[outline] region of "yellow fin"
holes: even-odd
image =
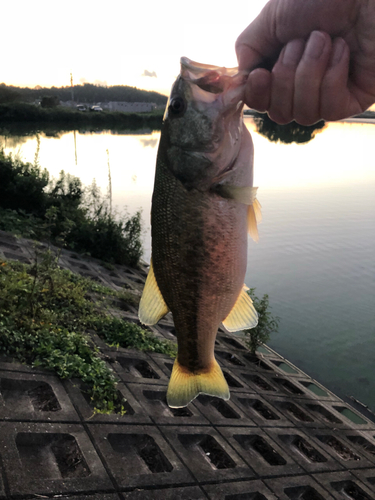
[[[169,309],[165,302],[157,284],[153,269],[152,259],[151,262],[150,267],[140,302],[138,315],[141,322],[146,325],[154,325],[169,312]]]
[[[255,242],[259,242],[259,237],[257,224],[261,222],[262,218],[261,210],[261,206],[258,200],[255,199],[253,204],[248,207],[248,231],[251,237]]]
[[[249,328],[254,328],[258,323],[258,315],[254,307],[251,299],[246,292],[247,287],[244,286],[233,308],[230,313],[227,317],[223,322],[224,327],[230,332],[233,332]]]
[[[172,373],[167,392],[167,403],[172,408],[178,408],[186,406],[201,393],[206,395],[215,396],[227,400],[230,398],[229,388],[220,367],[214,358],[210,369],[198,373],[194,373],[181,366],[177,359],[174,362]]]

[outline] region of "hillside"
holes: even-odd
[[[104,87],[86,83],[83,85],[75,85],[73,88],[75,101],[83,103],[92,103],[114,101],[139,102],[150,102],[164,106],[167,101],[167,97],[156,92],[142,90],[134,87],[119,85]],[[3,83],[0,84],[0,103],[21,102],[34,102],[44,97],[56,97],[61,101],[69,101],[72,97],[72,89],[70,86],[45,88],[41,87],[31,88],[24,88],[6,85]]]

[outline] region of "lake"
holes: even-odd
[[[353,396],[375,411],[375,153],[375,124],[352,122],[331,123],[309,143],[288,145],[270,142],[257,133],[252,118],[246,118],[245,122],[252,134],[255,148],[255,185],[259,187],[258,196],[263,208],[263,222],[259,227],[260,243],[249,242],[246,285],[256,288],[256,295],[269,294],[272,313],[280,317],[280,331],[272,336],[268,345],[340,396]],[[104,194],[108,188],[108,162],[111,170],[113,202],[121,212],[126,206],[130,215],[142,207],[144,226],[144,260],[150,260],[150,209],[159,132],[144,131],[140,134],[92,133],[76,131],[51,136],[40,134],[39,162],[56,178],[61,170],[79,177],[88,186],[94,178]],[[33,161],[37,147],[37,140],[35,136],[0,136],[0,146],[28,161]]]

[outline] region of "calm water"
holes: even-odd
[[[345,123],[331,124],[307,145],[289,145],[273,144],[256,133],[250,117],[245,122],[252,133],[255,147],[255,185],[259,186],[258,196],[263,208],[263,221],[260,227],[260,243],[250,242],[246,282],[249,287],[256,287],[258,295],[269,293],[273,313],[281,318],[280,330],[269,343],[274,349],[339,395],[352,395],[375,410],[375,156],[375,124]],[[129,214],[143,208],[145,260],[150,259],[150,235],[149,218],[155,163],[159,133],[145,133],[137,135],[95,134],[69,132],[56,137],[40,136],[40,162],[55,178],[62,169],[81,178],[84,184],[90,184],[94,177],[104,193],[108,185],[107,149],[111,168],[113,200],[121,211],[126,206]],[[0,137],[0,145],[29,161],[33,161],[36,149],[35,137]]]

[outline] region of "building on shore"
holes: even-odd
[[[111,101],[107,103],[102,103],[102,106],[111,111],[123,112],[128,113],[145,113],[153,111],[156,107],[155,103],[139,102],[115,102]]]

